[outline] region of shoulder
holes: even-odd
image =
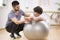
[[[20,9],[19,12],[20,14],[25,15],[25,12],[24,11]]]
[[[19,12],[24,12],[24,11],[20,9]]]
[[[44,13],[39,16],[43,17],[47,17],[48,16]]]
[[[48,18],[46,14],[44,13],[39,16],[46,21]]]
[[[11,10],[8,15],[9,17],[9,15],[13,15],[14,11],[13,13],[13,10]]]
[[[45,14],[43,13],[39,16],[41,17],[45,17]]]

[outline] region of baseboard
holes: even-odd
[[[60,24],[50,24],[50,26],[60,26]]]
[[[0,28],[0,30],[4,30],[6,28]]]

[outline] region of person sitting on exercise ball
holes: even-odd
[[[49,25],[49,21],[45,13],[43,13],[43,9],[39,6],[37,6],[33,9],[34,13],[31,14],[30,17],[25,17],[25,20],[28,22],[36,21],[35,22],[43,21]]]
[[[25,17],[26,21],[30,22],[33,21],[40,22],[38,21],[43,21],[44,20],[41,16],[43,12],[43,9],[40,7],[38,6],[33,9],[34,11],[34,13],[29,16],[31,17],[26,17],[26,19]]]

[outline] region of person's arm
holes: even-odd
[[[25,20],[18,20],[20,21],[17,20],[15,15],[13,13],[9,13],[8,16],[9,19],[16,24],[19,24],[24,23]]]
[[[11,18],[11,21],[18,25],[19,24],[21,24],[25,22],[25,20],[19,20],[19,21],[14,17],[15,18]]]
[[[30,14],[28,13],[24,13],[24,17],[25,21],[31,22],[29,21],[31,21],[30,16]]]
[[[39,19],[38,17],[38,21],[44,21],[44,19],[40,17]]]
[[[31,15],[28,13],[24,13],[25,18],[26,17],[29,17]]]
[[[25,17],[29,17],[31,15],[29,13],[25,13],[25,12],[21,10],[23,16]]]
[[[44,19],[40,17],[38,17],[34,19],[35,21],[39,22],[40,21],[44,21]]]
[[[30,14],[31,13],[26,13],[22,11],[22,15],[24,16],[25,21],[31,22],[29,21],[31,21]]]

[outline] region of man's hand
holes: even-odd
[[[25,16],[25,20],[28,22],[31,22],[33,19],[34,18],[26,17]]]
[[[19,24],[24,23],[25,23],[25,19],[23,19],[19,21],[18,20]]]

